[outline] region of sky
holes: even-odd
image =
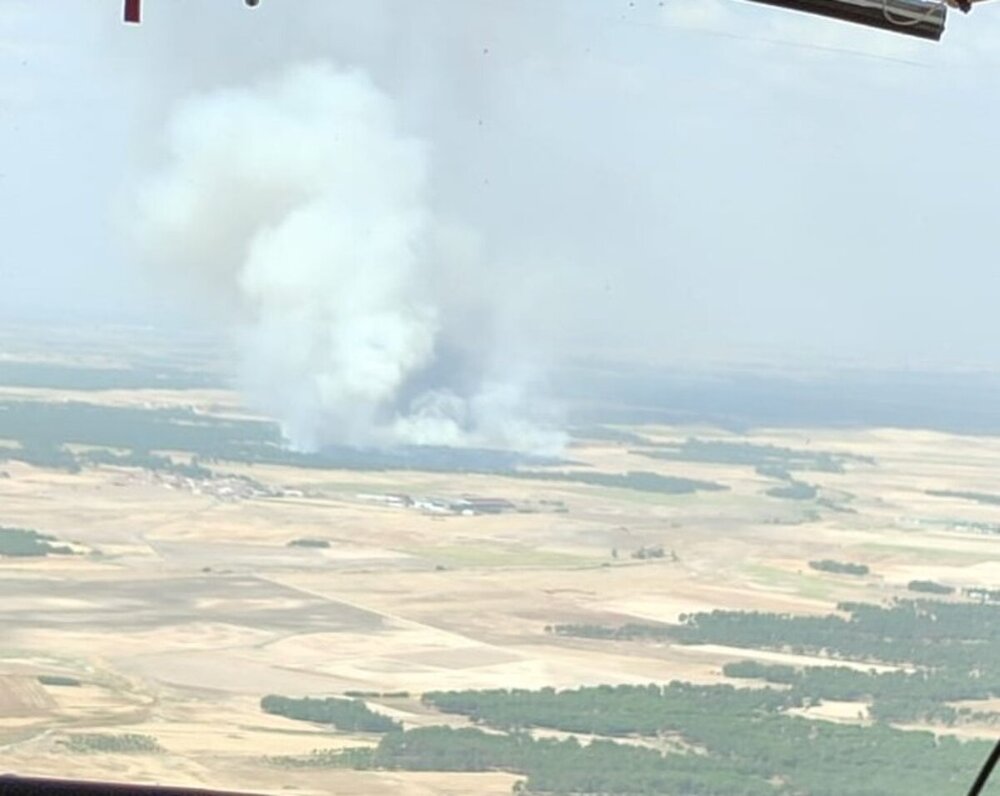
[[[883,367],[1000,367],[1000,292],[994,194],[1000,191],[1000,156],[995,144],[1000,111],[1000,5],[984,4],[967,17],[952,11],[943,42],[934,44],[732,0],[477,0],[344,0],[264,0],[252,11],[237,0],[145,0],[145,22],[138,28],[121,25],[119,0],[0,0],[0,311],[67,318],[147,319],[168,324],[226,325],[216,297],[188,272],[150,265],[134,230],[142,190],[168,164],[170,119],[193,97],[260,84],[304,63],[362,72],[391,104],[398,133],[420,143],[427,153],[425,201],[440,231],[475,264],[440,281],[435,298],[471,337],[485,311],[494,336],[510,335],[549,360],[591,354],[660,363],[755,361]]]

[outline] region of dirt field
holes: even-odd
[[[506,775],[394,774],[280,769],[265,758],[376,742],[261,713],[258,700],[266,694],[335,695],[348,691],[408,691],[411,697],[371,701],[409,726],[461,721],[432,713],[418,701],[421,691],[457,688],[571,686],[602,683],[719,682],[723,663],[740,659],[823,664],[824,659],[718,646],[680,647],[640,642],[597,642],[554,635],[545,626],[566,623],[676,622],[685,613],[722,608],[826,614],[842,599],[877,601],[904,593],[907,581],[926,578],[957,587],[1000,585],[1000,537],[974,532],[967,523],[998,521],[997,508],[924,493],[929,489],[991,491],[1000,461],[1000,440],[903,431],[782,430],[737,437],[710,430],[660,427],[643,431],[665,442],[695,435],[872,456],[876,464],[851,463],[845,473],[797,473],[854,512],[823,509],[810,518],[801,502],[764,495],[775,483],[747,466],[662,461],[635,455],[624,445],[581,441],[571,456],[604,473],[640,470],[721,482],[729,491],[668,495],[565,483],[436,473],[331,471],[218,464],[218,471],[246,475],[286,495],[227,502],[191,489],[168,488],[138,471],[107,467],[72,475],[11,463],[0,466],[0,524],[37,529],[80,545],[86,554],[40,559],[0,559],[0,736],[6,769],[18,772],[193,784],[276,793],[407,794],[509,793],[515,778]],[[491,516],[441,515],[363,498],[385,494],[503,497],[532,510]],[[156,738],[165,751],[157,754],[72,754],[61,744],[70,732],[137,732]],[[803,712],[816,720],[855,721],[867,714],[862,703],[825,703]],[[821,557],[868,564],[871,576],[855,578],[814,571],[807,562]],[[157,395],[108,394],[109,403],[167,405],[178,397],[165,391]],[[233,396],[205,391],[197,402],[236,407]],[[637,560],[632,553],[654,545],[672,553],[662,558]],[[41,685],[38,675],[75,677],[81,685]],[[323,540],[326,548],[288,547],[301,537]]]

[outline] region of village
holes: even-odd
[[[395,508],[416,510],[427,514],[469,516],[491,515],[509,513],[540,513],[545,511],[563,513],[569,511],[562,500],[542,500],[535,502],[516,503],[503,498],[464,495],[457,497],[429,496],[414,496],[403,493],[360,493],[356,496],[359,500]]]

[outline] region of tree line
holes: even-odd
[[[866,565],[849,562],[842,562],[830,559],[808,561],[808,565],[811,569],[838,574],[845,574],[855,576],[864,576],[869,574],[870,568]]]
[[[381,733],[399,730],[401,725],[396,721],[384,715],[371,710],[361,699],[327,698],[293,698],[276,695],[267,695],[261,701],[261,709],[265,712],[293,719],[331,725],[339,730]]]

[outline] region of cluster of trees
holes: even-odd
[[[690,438],[681,443],[656,443],[648,440],[634,444],[642,445],[630,453],[662,460],[751,466],[758,475],[783,482],[767,490],[765,494],[775,498],[802,501],[819,500],[819,489],[814,485],[795,479],[791,471],[843,473],[849,463],[872,465],[876,462],[870,457],[826,451],[801,450],[765,444]],[[826,500],[821,504],[835,511],[851,511],[833,500]]]
[[[69,546],[57,544],[54,536],[40,533],[34,530],[8,527],[0,527],[0,557],[41,557],[54,554],[61,555],[73,554],[73,550]]]
[[[598,639],[631,640],[654,639],[690,644],[720,644],[826,656],[845,660],[917,665],[930,668],[964,667],[969,671],[980,671],[994,660],[1000,665],[1000,640],[1000,607],[984,597],[982,602],[947,602],[927,599],[895,600],[888,604],[842,603],[837,606],[838,614],[806,616],[765,612],[718,610],[682,615],[680,625],[633,623],[617,626],[586,624],[568,624],[547,626],[547,633]],[[968,593],[990,593],[985,589],[969,589]]]
[[[61,743],[70,751],[80,753],[122,753],[126,754],[163,752],[163,748],[155,738],[149,735],[133,733],[113,734],[91,733],[75,733],[70,735]]]
[[[201,480],[210,478],[213,474],[211,470],[203,466],[197,456],[192,456],[189,462],[177,462],[167,455],[153,453],[148,450],[114,451],[106,448],[88,450],[76,456],[78,465],[100,466],[105,465],[141,468],[157,472],[164,472],[184,477]]]
[[[508,771],[526,777],[515,789],[537,793],[618,794],[675,793],[724,796],[884,796],[892,794],[964,792],[990,745],[980,742],[963,743],[923,732],[906,732],[879,725],[867,727],[816,722],[775,712],[783,704],[775,689],[742,689],[674,683],[668,686],[606,686],[571,690],[438,692],[425,698],[436,707],[472,717],[491,728],[489,732],[475,728],[426,727],[385,734],[376,748],[320,752],[300,759],[302,764],[421,771]],[[652,736],[675,732],[699,748],[698,754],[665,754],[655,748],[598,737],[588,743],[573,737],[561,740],[535,737],[529,728],[540,727],[573,732],[590,722],[594,713],[607,714],[606,725],[621,735]]]
[[[494,734],[471,728],[427,727],[385,737],[371,756],[370,766],[379,768],[444,771],[484,771],[501,770],[523,775],[527,778],[515,789],[535,793],[653,794],[682,793],[692,796],[720,796],[732,794],[747,796],[773,796],[774,789],[758,775],[742,771],[722,760],[707,761],[692,755],[666,756],[657,750],[600,740],[585,745],[576,740],[534,739],[526,733]]]
[[[79,687],[83,683],[77,678],[61,675],[43,675],[37,677],[38,682],[43,685],[58,687]]]
[[[787,697],[787,708],[808,705],[823,700],[864,702],[869,704],[868,716],[878,722],[906,724],[918,722],[952,725],[964,718],[973,718],[974,712],[969,708],[957,709],[947,703],[951,699],[983,697],[980,683],[969,684],[967,677],[954,678],[922,670],[917,672],[895,671],[886,672],[860,671],[845,667],[808,667],[800,668],[784,665],[769,665],[751,661],[742,661],[724,665],[723,671],[728,677],[755,679],[787,687],[780,692]]]
[[[818,494],[818,489],[816,486],[803,482],[795,480],[790,480],[787,484],[770,488],[766,490],[765,494],[775,498],[794,500],[812,500],[816,498]]]
[[[727,486],[714,482],[671,476],[645,471],[631,471],[623,474],[582,471],[517,471],[509,474],[516,478],[545,481],[572,482],[603,487],[625,489],[636,491],[675,495],[680,494],[689,494],[699,491],[721,491],[728,490]]]
[[[82,468],[76,456],[62,445],[58,445],[47,442],[22,442],[15,447],[8,447],[0,448],[0,461],[19,461],[35,467],[63,470],[73,474],[80,472]]]
[[[913,580],[908,583],[907,587],[910,591],[933,594],[946,595],[950,595],[956,592],[954,588],[934,581],[926,580]]]
[[[844,574],[856,576],[864,576],[869,574],[871,569],[866,565],[847,562],[841,562],[829,559],[809,561],[809,567],[815,570],[839,574]]]
[[[389,717],[373,711],[360,699],[325,698],[292,698],[275,695],[267,695],[261,701],[261,709],[268,713],[299,720],[332,725],[340,730],[382,733],[399,730],[401,725]]]
[[[979,717],[967,708],[954,708],[951,702],[1000,698],[1000,606],[985,599],[979,603],[928,600],[898,600],[883,606],[845,602],[837,607],[845,615],[803,616],[755,612],[717,611],[684,616],[680,625],[629,624],[621,626],[559,625],[546,629],[557,634],[607,640],[659,640],[693,644],[714,643],[825,656],[845,660],[897,664],[908,668],[889,672],[859,671],[845,667],[810,667],[770,666],[749,661],[726,665],[727,676],[758,679],[783,687],[784,709],[823,699],[869,702],[871,718],[888,723],[934,722],[947,725]],[[989,594],[990,590],[966,590]]]
[[[678,755],[666,756],[656,750],[599,740],[585,745],[576,740],[535,739],[525,733],[505,734],[476,729],[433,726],[385,735],[375,749],[318,750],[307,756],[271,758],[272,763],[289,768],[339,767],[361,770],[393,770],[469,772],[505,771],[527,777],[515,784],[514,793],[639,794],[683,793],[692,796],[775,796],[776,790],[758,776],[736,770],[725,761],[707,761],[695,756]]]
[[[881,605],[842,603],[835,615],[813,616],[717,611],[682,617],[680,625],[563,625],[547,631],[603,639],[670,639],[683,643],[720,643],[908,665],[895,671],[859,671],[845,666],[800,667],[743,661],[725,666],[726,676],[764,681],[765,687],[703,686],[677,682],[664,686],[603,686],[573,689],[445,691],[425,693],[424,702],[442,712],[466,716],[483,729],[432,727],[386,732],[376,748],[321,752],[286,764],[410,770],[507,771],[526,777],[518,789],[539,793],[618,794],[668,793],[791,796],[886,796],[890,794],[964,792],[988,750],[988,744],[895,729],[892,723],[954,722],[977,717],[967,708],[956,710],[951,703],[1000,696],[1000,607],[993,604],[916,599]],[[865,702],[875,724],[843,725],[800,718],[789,711],[825,700]],[[655,745],[665,737],[691,746],[697,753],[662,753]],[[563,740],[539,737],[538,730],[555,730],[574,734]]]
[[[296,538],[287,543],[289,547],[310,548],[316,548],[323,549],[328,548],[331,546],[329,541],[321,539],[311,538]]]
[[[142,468],[157,472],[164,472],[194,479],[206,479],[212,477],[212,471],[200,464],[196,455],[187,462],[176,462],[169,456],[152,453],[146,450],[117,451],[105,448],[95,448],[75,454],[62,445],[44,441],[26,442],[22,441],[17,447],[0,449],[0,461],[7,460],[20,461],[33,466],[64,470],[71,473],[78,473],[86,466],[106,465]]]
[[[942,490],[926,490],[924,494],[939,497],[963,499],[987,505],[1000,505],[1000,494],[985,493],[970,491]]]
[[[277,446],[281,441],[280,431],[274,423],[207,416],[188,409],[172,408],[150,409],[126,406],[114,406],[75,402],[11,401],[0,402],[0,438],[18,441],[27,450],[43,450],[73,443],[136,451],[163,450],[189,451],[198,455],[230,457],[269,445]]]
[[[709,712],[730,717],[763,715],[787,707],[787,696],[778,689],[740,689],[727,685],[708,687],[673,681],[669,686],[649,685],[601,686],[562,691],[549,688],[533,691],[520,689],[425,693],[423,700],[441,711],[467,716],[474,721],[510,731],[537,727],[614,737],[633,735],[655,736],[668,732],[681,732],[690,724],[692,715]]]
[[[681,443],[644,443],[645,448],[633,452],[660,460],[753,466],[759,473],[786,480],[790,470],[836,473],[844,472],[846,463],[874,464],[874,459],[858,455],[823,451],[798,450],[766,444],[690,438]]]
[[[928,721],[951,724],[973,715],[969,709],[956,709],[949,703],[1000,697],[1000,609],[995,604],[946,602],[923,599],[895,601],[887,606],[846,603],[837,607],[850,616],[804,617],[773,614],[717,612],[692,616],[676,634],[684,641],[697,643],[714,642],[740,646],[773,648],[861,661],[875,661],[914,666],[916,671],[862,672],[844,668],[809,667],[790,673],[789,667],[764,667],[746,662],[732,672],[790,686],[803,697],[871,701],[870,716],[884,722]]]
[[[970,671],[989,665],[991,658],[1000,661],[1000,609],[989,603],[949,602],[921,599],[917,600],[896,600],[887,605],[840,603],[837,609],[847,615],[805,616],[759,612],[721,611],[704,612],[685,616],[683,624],[672,630],[672,637],[683,643],[722,643],[734,646],[778,649],[804,654],[816,654],[848,660],[908,664],[933,668],[964,666]]]

